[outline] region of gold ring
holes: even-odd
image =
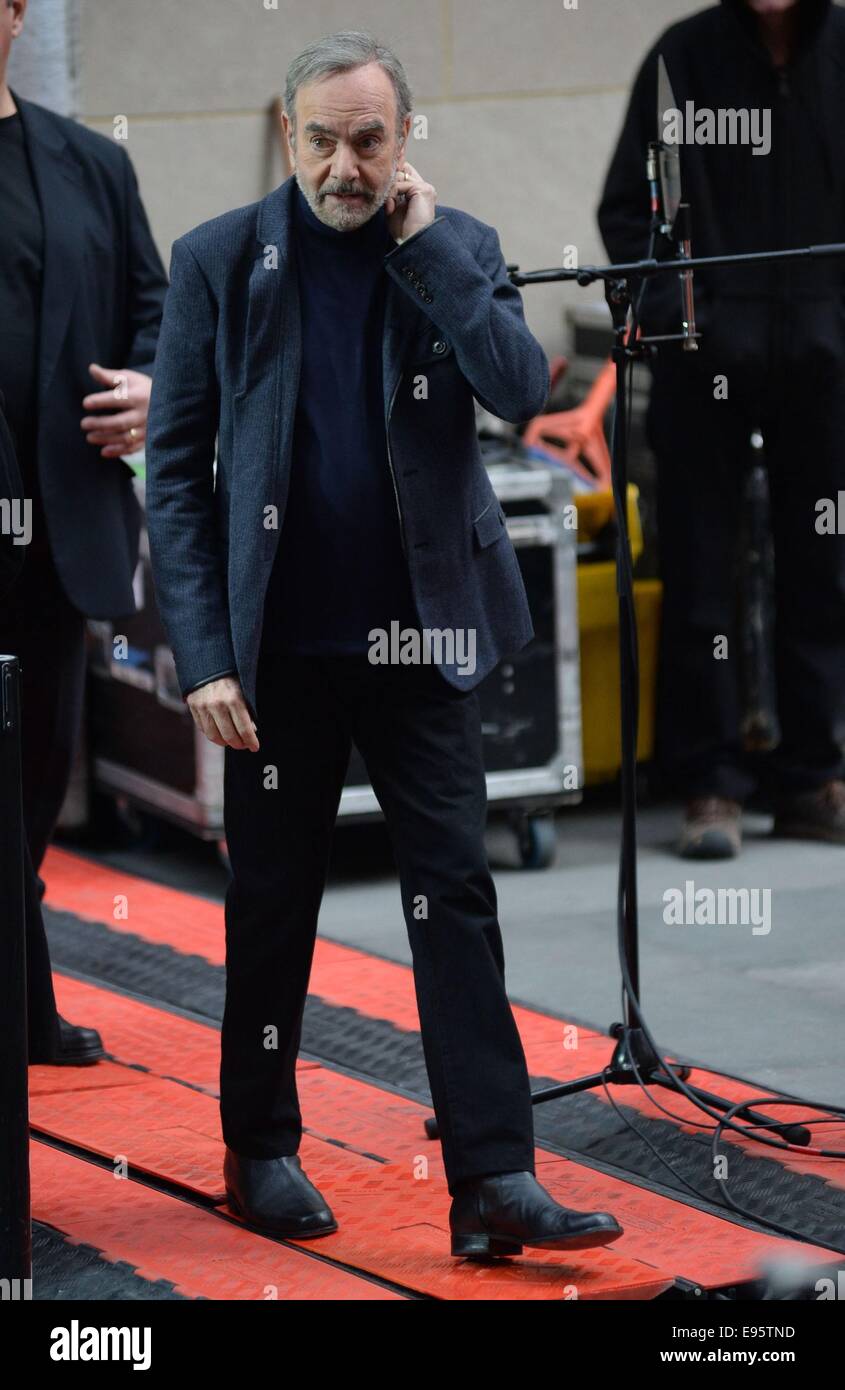
[[[134,427],[130,427],[129,431],[128,431],[130,439],[134,440],[137,436],[138,430]]]

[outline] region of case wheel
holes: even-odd
[[[553,864],[556,858],[557,844],[555,821],[552,813],[545,814],[523,814],[515,817],[515,831],[522,866],[527,869],[544,869]]]

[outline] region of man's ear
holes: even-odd
[[[291,163],[295,163],[295,150],[293,136],[293,128],[290,120],[286,112],[282,111],[281,116],[282,126],[287,145]]]
[[[402,134],[399,149],[399,157],[400,161],[407,157],[407,142],[412,118],[410,113],[404,117],[402,128]]]

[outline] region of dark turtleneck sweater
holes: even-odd
[[[371,628],[389,628],[391,622],[416,623],[387,452],[382,376],[382,337],[386,282],[383,259],[394,244],[383,207],[355,231],[339,231],[317,219],[297,185],[294,191],[294,239],[302,328],[302,364],[293,440],[291,475],[282,530],[267,596],[263,636],[264,649],[319,653],[365,653]]]

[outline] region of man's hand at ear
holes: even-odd
[[[436,188],[424,180],[415,168],[406,160],[397,170],[391,190],[385,202],[388,226],[391,236],[401,243],[434,221],[436,200]]]
[[[255,726],[245,701],[239,681],[233,677],[222,677],[198,688],[186,696],[186,701],[196,725],[211,742],[219,746],[257,751],[259,747]]]

